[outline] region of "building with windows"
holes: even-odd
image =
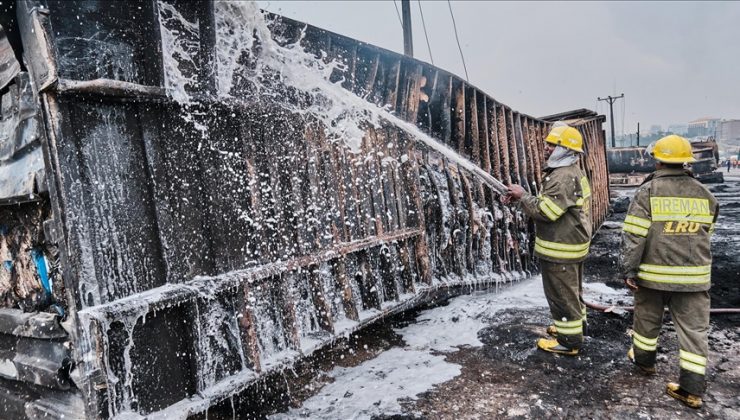
[[[718,144],[726,149],[737,149],[740,145],[740,119],[730,119],[721,121],[718,131]]]
[[[721,120],[717,118],[706,117],[699,119],[695,120],[688,123],[687,134],[688,137],[706,136],[717,136]]]

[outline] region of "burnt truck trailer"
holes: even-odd
[[[615,186],[630,186],[639,185],[647,175],[655,170],[655,160],[645,152],[647,147],[625,147],[607,149],[607,155],[611,184]],[[712,139],[703,141],[692,142],[692,150],[696,161],[691,165],[691,169],[697,179],[705,183],[723,182],[723,174],[717,171],[719,159],[718,144]]]
[[[500,205],[497,181],[520,183],[537,194],[544,162],[540,143],[554,120],[567,119],[584,134],[587,153],[582,163],[592,181],[594,224],[600,225],[608,211],[608,179],[601,115],[573,112],[569,118],[538,119],[516,111],[450,73],[417,60],[279,16],[262,14],[251,2],[169,1],[24,1],[3,2],[0,65],[2,100],[0,132],[0,291],[0,418],[200,418],[225,412],[238,416],[261,403],[261,394],[292,379],[285,369],[371,323],[426,302],[536,274],[532,224],[517,209]]]

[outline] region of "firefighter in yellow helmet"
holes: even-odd
[[[588,254],[592,231],[592,224],[590,212],[591,194],[589,180],[580,166],[580,156],[583,152],[583,137],[577,129],[561,123],[557,123],[545,139],[544,152],[547,163],[543,176],[543,181],[538,195],[532,195],[518,185],[511,185],[502,200],[506,203],[519,201],[524,212],[535,221],[536,235],[534,251],[540,262],[544,289],[553,319],[553,326],[548,327],[547,332],[556,338],[538,340],[537,346],[544,351],[572,356],[577,355],[582,344],[586,310],[581,298],[581,290],[583,274],[583,262]]]
[[[664,313],[664,307],[668,307],[678,335],[680,376],[679,383],[667,383],[667,393],[690,407],[700,408],[706,384],[710,299],[709,295],[711,264],[710,240],[718,215],[718,203],[711,193],[684,168],[684,164],[694,162],[691,145],[686,139],[675,135],[662,138],[648,148],[648,152],[656,159],[656,169],[636,191],[623,225],[622,272],[626,284],[634,293],[635,306],[632,345],[628,353],[628,358],[647,374],[654,374],[659,335]]]

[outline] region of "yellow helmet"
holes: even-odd
[[[564,125],[557,125],[551,129],[545,140],[548,143],[559,145],[583,154],[582,144],[583,146],[583,139],[581,133],[575,128],[562,124]]]
[[[691,144],[687,139],[677,135],[669,135],[658,140],[646,150],[650,154],[658,161],[665,163],[670,163],[674,164],[681,163],[691,163],[696,161],[693,155]]]

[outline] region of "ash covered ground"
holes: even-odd
[[[441,419],[450,418],[714,418],[723,419],[740,418],[740,315],[718,315],[712,317],[710,339],[710,366],[704,407],[698,410],[688,409],[665,394],[665,383],[678,379],[678,348],[675,330],[667,314],[659,342],[658,374],[651,377],[643,375],[628,362],[625,355],[630,345],[631,313],[616,311],[608,313],[589,311],[589,326],[584,348],[577,358],[551,355],[535,349],[535,340],[543,336],[550,319],[539,278],[533,278],[498,292],[480,292],[455,298],[438,307],[422,309],[388,321],[349,339],[321,357],[285,391],[281,404],[271,406],[272,418],[286,419],[295,418]],[[739,171],[726,176],[726,183],[708,186],[721,202],[721,214],[714,238],[712,308],[740,307],[740,175]],[[615,211],[596,236],[586,267],[585,295],[587,300],[609,305],[632,305],[632,299],[618,276],[618,253],[625,206],[615,205]],[[617,190],[612,195],[630,197],[632,190]]]

